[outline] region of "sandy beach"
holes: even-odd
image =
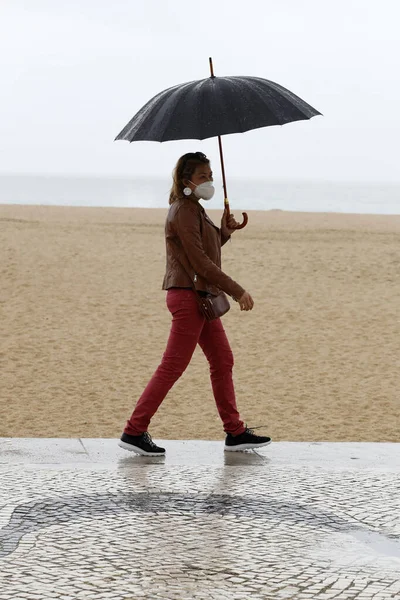
[[[249,426],[267,425],[259,431],[270,434],[276,440],[305,441],[400,441],[400,216],[291,213],[272,211],[249,213],[249,227],[235,234],[223,250],[223,269],[252,294],[256,305],[251,313],[241,313],[235,303],[223,321],[235,355],[235,381],[239,410]],[[165,262],[163,230],[167,209],[117,209],[0,205],[0,437],[118,437],[136,401],[162,356],[171,323],[161,286]],[[186,372],[167,397],[153,421],[150,431],[155,439],[223,439],[223,433],[211,391],[207,363],[199,349]],[[221,213],[210,211],[210,216],[218,223]]]

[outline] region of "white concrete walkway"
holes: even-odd
[[[400,444],[276,443],[256,453],[223,453],[223,442],[159,441],[167,450],[166,458],[140,458],[117,447],[116,440],[86,439],[26,439],[4,438],[0,440],[0,600],[76,600],[82,598],[126,600],[148,599],[251,600],[307,599],[376,600],[400,599]]]

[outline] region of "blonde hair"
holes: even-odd
[[[197,167],[202,164],[207,164],[208,166],[210,162],[206,155],[200,152],[196,152],[194,153],[188,153],[180,157],[173,172],[173,183],[171,189],[169,200],[169,204],[171,204],[178,199],[185,198],[183,191],[186,184],[182,183],[186,180],[190,180]]]

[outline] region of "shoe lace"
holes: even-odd
[[[250,434],[254,434],[254,430],[262,428],[267,427],[267,425],[262,425],[249,428],[246,424],[246,432]]]
[[[155,443],[153,441],[149,433],[148,432],[144,432],[143,436],[143,440],[147,443],[153,448],[155,448],[157,447]]]

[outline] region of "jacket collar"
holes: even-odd
[[[183,199],[182,198],[183,202],[191,202],[195,204],[199,209],[203,216],[206,221],[211,225],[218,231],[219,231],[219,229],[213,222],[207,214],[204,208],[200,203],[198,200],[195,200],[189,197],[190,198]]]
[[[217,230],[219,231],[219,228],[215,225],[211,219],[207,214],[204,208],[200,203],[200,202],[196,200],[191,200],[193,199],[189,198],[190,201],[195,203],[199,208],[206,221],[211,225]]]

